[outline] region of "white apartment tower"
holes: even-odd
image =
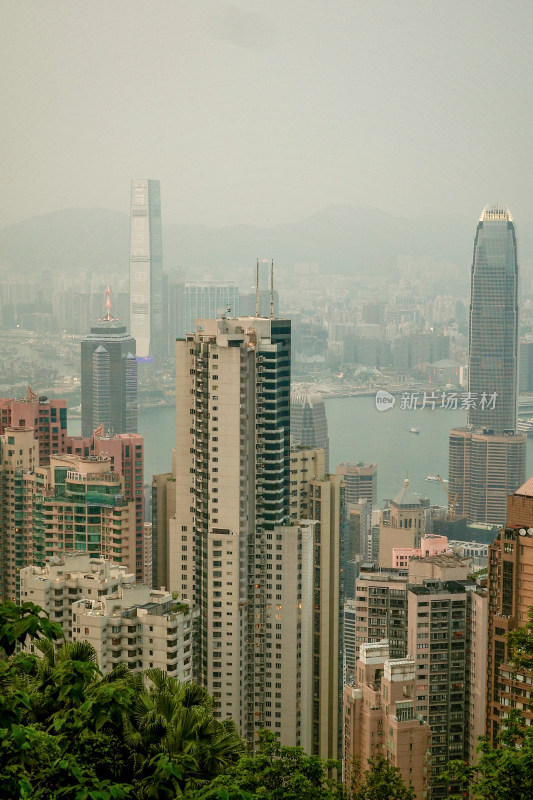
[[[167,345],[162,340],[164,335],[162,255],[162,239],[160,182],[156,180],[132,180],[131,191],[130,281],[130,334],[136,341],[136,355],[143,358],[159,354]]]
[[[290,351],[291,333],[290,320],[256,317],[197,320],[195,332],[176,342],[176,438],[175,465],[176,512],[169,524],[168,560],[171,590],[177,590],[200,608],[200,680],[215,698],[217,716],[233,718],[246,738],[253,743],[255,733],[266,726],[266,673],[271,672],[271,683],[276,683],[276,668],[267,669],[267,615],[284,614],[282,583],[266,581],[267,541],[273,544],[276,526],[290,526],[289,504],[290,482]]]
[[[89,641],[95,649],[98,666],[105,675],[120,663],[126,663],[134,673],[157,667],[181,682],[190,682],[196,678],[195,669],[196,661],[194,643],[198,612],[195,608],[175,600],[164,588],[156,590],[135,581],[135,573],[105,558],[94,558],[90,552],[80,552],[51,557],[43,566],[28,566],[20,571],[21,602],[30,601],[41,607],[53,621],[61,624],[67,642]],[[33,652],[38,646],[30,643],[25,648]]]

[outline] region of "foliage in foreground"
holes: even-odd
[[[61,629],[39,614],[40,608],[26,604],[19,609],[11,603],[0,607],[0,643],[7,657],[0,661],[0,781],[3,796],[14,799],[53,800],[66,797],[75,800],[142,800],[190,797],[237,761],[245,749],[231,721],[222,722],[214,717],[211,698],[200,686],[181,685],[158,670],[150,670],[146,675],[132,674],[125,665],[120,665],[104,678],[98,668],[94,650],[88,642],[65,643],[57,649],[53,641],[62,638]],[[14,655],[16,641],[24,642],[29,636],[41,651],[41,656],[25,653]]]
[[[9,602],[0,607],[0,794],[13,800],[193,800],[383,800],[412,800],[412,791],[403,785],[398,770],[379,757],[359,779],[357,788],[348,793],[333,778],[340,773],[340,763],[306,755],[300,747],[282,747],[272,732],[261,731],[257,755],[249,756],[231,721],[219,721],[213,714],[213,702],[204,688],[193,684],[181,684],[155,668],[143,674],[132,674],[126,665],[120,665],[104,677],[98,668],[95,651],[88,642],[65,643],[61,628],[49,620],[38,607],[28,602],[20,608]],[[17,642],[24,643],[30,638],[41,654],[15,653]]]
[[[446,779],[459,785],[461,790],[452,797],[458,800],[467,797],[474,800],[533,800],[533,727],[524,728],[519,713],[511,712],[504,725],[496,747],[492,747],[485,738],[481,739],[478,749],[480,756],[478,763],[473,767],[462,761],[453,761],[449,763]]]
[[[356,770],[355,777],[355,786],[349,800],[415,800],[415,794],[412,787],[407,787],[403,782],[400,771],[396,766],[392,766],[381,754],[369,762],[369,767],[364,773],[362,781]]]

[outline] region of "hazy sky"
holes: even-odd
[[[164,222],[270,224],[298,219],[331,204],[368,204],[401,216],[455,211],[477,217],[486,202],[507,201],[519,221],[533,217],[533,79],[533,2],[526,0],[161,0],[0,0],[0,36],[2,192],[0,226],[60,208],[95,206],[128,211],[131,177],[161,179]]]

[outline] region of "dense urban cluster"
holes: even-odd
[[[53,382],[52,391],[0,398],[0,555],[2,730],[0,777],[12,797],[133,798],[300,798],[366,800],[470,796],[495,800],[530,796],[532,725],[533,483],[526,475],[527,409],[533,384],[532,318],[518,313],[518,263],[514,220],[506,207],[486,207],[477,226],[472,267],[470,307],[452,294],[425,295],[425,283],[409,270],[389,299],[379,298],[379,282],[370,279],[355,301],[349,281],[342,294],[334,282],[320,297],[310,268],[302,273],[306,289],[294,314],[281,314],[285,301],[274,289],[274,263],[256,263],[255,290],[245,294],[234,283],[192,282],[163,270],[159,181],[132,182],[130,289],[106,290],[105,315],[98,317],[101,287],[93,295],[71,284],[25,304],[18,301],[24,283],[14,280],[3,288],[1,324],[17,340],[24,330],[65,332],[61,347],[82,366],[68,401]],[[395,404],[422,403],[436,413],[451,399],[466,412],[466,424],[449,431],[449,476],[427,475],[445,490],[448,502],[437,507],[400,475],[396,495],[378,504],[378,463],[358,460],[331,465],[325,397],[379,391],[385,399],[375,422]],[[144,438],[138,430],[139,403],[176,405],[176,439],[167,443],[173,469],[163,474],[144,475]],[[17,386],[18,367],[5,358],[1,385]],[[79,436],[68,431],[73,417],[82,418]]]

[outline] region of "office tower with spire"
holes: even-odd
[[[517,433],[518,350],[518,267],[516,233],[513,218],[508,208],[501,206],[486,206],[478,223],[475,240],[471,276],[469,364],[469,392],[467,396],[467,424],[465,428],[453,429],[450,434],[449,489],[451,497],[455,498],[455,512],[466,516],[469,521],[504,525],[507,497],[524,482],[526,436]]]
[[[167,345],[164,327],[163,298],[162,242],[160,182],[156,180],[132,180],[131,191],[130,281],[130,333],[137,343],[137,357],[142,358],[156,357],[166,353]]]
[[[106,314],[91,330],[90,334],[81,342],[81,385],[82,435],[87,437],[103,423],[106,433],[135,433],[137,429],[137,376],[136,343],[134,338],[126,333],[126,327],[111,315],[111,293],[108,285],[106,292]]]

